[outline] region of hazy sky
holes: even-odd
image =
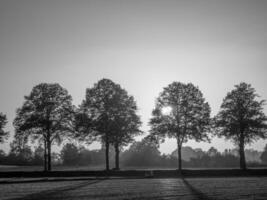
[[[13,134],[12,122],[15,115],[15,109],[21,106],[23,102],[23,96],[29,94],[33,86],[41,82],[57,82],[67,89],[72,96],[75,106],[79,104],[85,96],[85,89],[92,86],[95,82],[103,78],[109,78],[123,86],[129,93],[135,97],[143,123],[143,131],[149,131],[148,122],[156,98],[163,88],[174,81],[191,82],[199,87],[212,108],[212,117],[216,114],[224,97],[228,91],[232,90],[235,84],[244,81],[252,84],[262,99],[267,99],[267,87],[266,83],[267,63],[267,1],[263,0],[197,0],[193,1],[187,0],[182,1],[176,0],[105,0],[86,1],[48,0],[0,0],[0,111],[7,114],[9,122],[7,129]],[[190,142],[186,144],[195,148],[200,147],[206,150],[213,145],[220,150],[234,147],[231,143],[221,139],[214,138],[210,144]],[[160,146],[163,153],[169,153],[176,148],[176,143],[173,139]],[[267,142],[261,140],[248,147],[262,150]],[[6,150],[8,145],[3,145]],[[91,148],[98,147],[94,144]]]

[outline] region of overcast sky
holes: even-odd
[[[135,97],[143,123],[143,131],[149,131],[148,121],[153,108],[155,99],[165,86],[174,81],[191,82],[199,87],[212,109],[212,116],[217,113],[226,93],[234,88],[234,85],[244,81],[252,84],[262,99],[267,99],[267,87],[266,83],[267,63],[267,1],[263,0],[197,0],[193,1],[165,0],[105,0],[86,1],[50,0],[0,0],[0,112],[6,113],[9,121],[7,129],[13,134],[12,122],[15,116],[15,109],[21,106],[23,102],[23,96],[29,94],[33,86],[42,82],[52,83],[57,82],[67,89],[72,96],[74,105],[80,104],[85,95],[85,88],[90,87],[101,78],[109,78],[119,84]],[[186,145],[196,148],[200,147],[205,150],[213,146],[220,150],[234,147],[231,143],[221,139],[214,138],[210,144],[189,141]],[[160,148],[163,153],[171,153],[176,147],[176,140],[168,140]],[[262,150],[267,141],[260,140],[248,148]],[[1,148],[8,149],[6,144]],[[99,147],[94,144],[90,148]]]

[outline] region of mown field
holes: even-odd
[[[267,199],[267,177],[233,177],[229,178],[188,178],[184,179],[180,178],[156,179],[103,179],[56,181],[44,181],[32,183],[23,182],[17,183],[0,183],[0,200],[30,200],[36,199],[43,200],[64,199],[68,200],[91,199],[106,199],[110,200],[125,199],[207,199],[205,200],[214,199],[222,200],[220,199],[261,199],[263,200]]]
[[[60,165],[56,166],[52,166],[52,170],[59,171],[78,171],[97,170],[104,170],[105,168],[105,166],[104,165],[92,166],[65,166]],[[0,172],[9,171],[43,171],[43,166],[24,166],[6,165],[0,165]],[[121,169],[124,170],[173,170],[178,169],[174,167],[172,168],[168,168],[150,167],[126,167],[122,166]],[[208,169],[206,168],[183,168],[186,169]],[[228,168],[220,168],[222,169],[226,169]],[[233,169],[234,168],[230,168],[228,169]]]
[[[6,165],[0,165],[0,172],[9,171],[43,171],[43,166],[24,166]],[[81,171],[90,170],[103,170],[104,168],[104,166],[63,166],[59,165],[57,166],[52,166],[52,170],[60,171],[73,170]]]
[[[92,166],[68,166],[58,165],[56,166],[52,166],[52,170],[59,171],[79,171],[96,170],[105,170],[105,166],[104,165]],[[24,166],[6,165],[0,165],[0,172],[9,171],[43,171],[43,166]],[[156,169],[173,170],[177,168],[168,168],[150,167],[126,167],[122,166],[121,169],[124,170],[151,170]],[[196,169],[201,169],[199,168],[193,168]]]

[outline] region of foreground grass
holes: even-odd
[[[110,200],[125,199],[207,199],[205,200],[214,199],[267,199],[267,177],[258,177],[241,177],[239,178],[189,178],[183,179],[179,178],[165,179],[108,179],[84,180],[53,182],[20,183],[4,184],[0,184],[0,200],[23,200],[38,199],[43,200],[64,199],[68,200],[89,199],[106,199]]]

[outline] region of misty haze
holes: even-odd
[[[49,0],[45,1],[27,0],[0,0],[0,174],[0,200],[49,199],[267,199],[267,87],[266,83],[267,67],[267,0],[234,0],[230,1],[208,0],[138,0],[134,1],[126,0]]]

